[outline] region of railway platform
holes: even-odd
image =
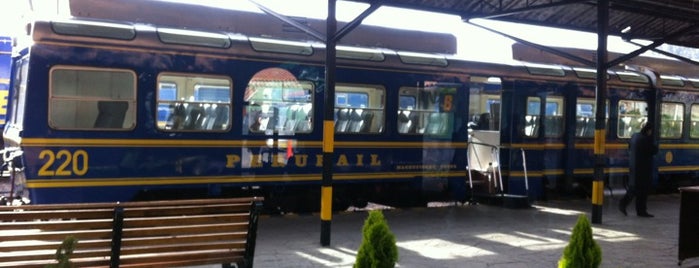
[[[385,209],[384,214],[390,227],[396,237],[399,253],[398,267],[556,267],[570,236],[571,231],[580,213],[585,213],[591,219],[591,201],[583,199],[536,202],[528,209],[513,209],[490,205],[475,205],[441,204],[437,207],[402,209]],[[655,218],[642,218],[635,215],[633,205],[629,206],[629,216],[624,216],[616,209],[623,192],[615,191],[613,196],[607,195],[604,200],[602,224],[592,224],[594,238],[601,247],[603,256],[601,267],[678,267],[678,241],[680,194],[651,195],[648,202],[649,210]],[[330,246],[324,247],[320,245],[320,220],[318,214],[273,216],[264,216],[260,219],[254,267],[352,267],[361,241],[361,229],[367,213],[363,211],[349,211],[333,214]],[[699,258],[683,260],[681,267],[699,267]]]

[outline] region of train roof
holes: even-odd
[[[278,60],[281,53],[285,58],[322,64],[324,57],[324,44],[318,41],[303,41],[260,37],[220,31],[205,31],[156,26],[149,24],[100,20],[67,19],[50,21],[35,21],[32,34],[34,41],[61,41],[66,40],[87,45],[103,43],[125,45],[147,49],[173,47],[173,49],[195,53],[209,53],[227,56],[234,55],[244,57],[258,57]],[[521,58],[529,61],[514,60],[507,64],[486,62],[466,61],[450,54],[394,50],[385,48],[337,45],[337,59],[347,65],[368,66],[373,62],[396,66],[406,71],[436,68],[442,72],[466,72],[476,75],[500,74],[513,77],[525,75],[532,78],[564,80],[572,74],[578,79],[592,81],[596,80],[596,71],[593,67],[568,65],[563,61],[530,62],[537,59],[535,53],[527,58]],[[660,74],[661,85],[699,90],[699,76],[679,75],[656,69]],[[623,66],[615,66],[608,70],[610,76],[616,77],[622,82],[647,84],[650,79],[633,70],[629,70]],[[506,66],[511,66],[506,70],[501,69]]]
[[[157,25],[163,27],[239,33],[251,37],[258,37],[304,41],[317,41],[306,33],[268,14],[220,8],[189,3],[161,1],[126,0],[70,0],[70,7],[72,16],[78,18],[120,21],[128,21],[138,23]],[[366,47],[375,47],[429,53],[455,54],[457,50],[457,44],[456,37],[451,34],[399,29],[391,29],[384,27],[360,24],[337,42],[342,45]],[[326,25],[325,20],[298,17],[294,17],[293,20],[324,36],[326,31]],[[338,30],[348,23],[338,21]],[[182,10],[187,10],[184,16]]]
[[[626,61],[622,64],[629,65],[633,65],[644,66],[662,74],[667,75],[687,77],[699,77],[699,68],[689,63],[670,58],[661,57],[637,56]],[[520,61],[553,64],[559,64],[574,67],[579,67],[596,68],[593,66],[587,66],[582,63],[562,57],[534,47],[518,43],[512,45],[513,58]],[[591,62],[596,62],[596,51],[583,49],[560,47],[550,47],[550,48],[585,59]],[[615,59],[624,55],[620,53],[608,52],[609,59]]]

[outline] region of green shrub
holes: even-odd
[[[57,250],[55,255],[58,262],[57,264],[47,265],[46,268],[69,268],[74,267],[70,261],[70,257],[75,249],[77,245],[78,241],[75,237],[71,236],[67,236]]]
[[[355,268],[383,268],[394,267],[398,259],[398,251],[394,234],[390,230],[385,218],[380,210],[374,210],[369,213],[362,230],[362,242],[358,251],[356,261],[354,265]]]
[[[599,267],[602,257],[601,248],[594,240],[592,236],[592,228],[585,214],[581,214],[578,218],[577,222],[573,230],[569,243],[566,247],[562,256],[558,263],[558,268],[594,268]]]

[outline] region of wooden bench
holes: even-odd
[[[262,198],[245,198],[208,199],[140,202],[39,205],[28,205],[16,207],[0,207],[0,267],[42,267],[57,263],[56,252],[66,238],[71,236],[77,239],[77,244],[69,259],[75,267],[170,267],[215,264],[221,264],[225,267],[252,267],[255,247],[258,217],[261,207]]]

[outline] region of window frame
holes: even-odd
[[[48,112],[47,122],[50,128],[58,130],[110,131],[131,131],[137,126],[137,107],[136,103],[137,95],[137,82],[138,78],[136,72],[130,69],[67,65],[55,65],[49,71]],[[56,72],[63,70],[72,71],[77,73],[84,72],[126,73],[132,77],[131,82],[130,97],[122,98],[120,93],[117,94],[119,98],[110,98],[102,96],[86,96],[76,93],[72,95],[61,95],[57,94],[57,85],[55,81]],[[122,120],[122,127],[102,127],[95,126],[99,117],[99,107],[102,102],[127,102],[126,110],[123,111],[124,119]],[[54,120],[58,106],[65,107],[75,106],[74,113],[89,116],[95,115],[95,120],[87,120],[81,116],[82,120],[78,120],[77,116],[75,121],[88,122],[93,122],[92,127],[84,126],[79,126],[73,127],[61,125],[58,120]],[[77,105],[62,105],[54,104],[54,102],[75,102]],[[91,101],[97,105],[93,108],[90,105]],[[125,93],[130,91],[121,91]],[[77,83],[75,85],[82,85]]]
[[[337,83],[335,88],[336,94],[333,104],[335,128],[334,129],[336,135],[376,135],[381,134],[385,131],[386,115],[386,105],[387,89],[382,85],[374,84]],[[348,94],[365,95],[367,103],[363,105],[356,106],[350,105],[350,96],[347,97],[346,105],[338,106],[338,95]],[[352,123],[357,124],[364,124],[369,117],[372,123],[367,127],[362,126],[360,129],[352,129]],[[373,96],[372,92],[382,92],[377,96]],[[348,122],[339,124],[340,120]]]
[[[661,102],[660,117],[659,138],[664,139],[679,139],[683,138],[685,117],[684,112],[686,108],[684,103],[678,102]],[[664,135],[670,130],[669,126],[665,126],[665,121],[663,117],[664,114],[663,111],[665,107],[662,107],[665,105],[676,105],[680,107],[681,113],[680,112],[681,119],[679,122],[679,135],[669,136]]]
[[[157,88],[154,113],[155,113],[156,130],[169,133],[194,132],[207,133],[228,132],[232,127],[232,112],[233,81],[229,76],[194,73],[166,72],[162,72],[157,75],[156,88]],[[198,100],[194,98],[197,89],[204,86],[225,88],[228,84],[228,100],[214,101],[206,101]],[[187,119],[192,113],[196,113],[193,108],[189,108],[189,105],[196,105],[197,109],[200,113],[196,116],[206,116],[202,121],[200,126],[194,125],[190,128],[187,124]],[[175,100],[167,100],[161,99],[161,91],[164,84],[171,85],[175,85]],[[160,111],[162,106],[168,107],[169,113],[166,117],[164,126],[160,120]],[[226,118],[226,122],[219,122],[222,128],[213,128],[218,116],[222,116]],[[186,87],[181,87],[177,80],[189,83]],[[227,111],[216,111],[220,107],[227,108]],[[179,97],[185,95],[190,97]],[[179,116],[174,114],[179,112]]]

